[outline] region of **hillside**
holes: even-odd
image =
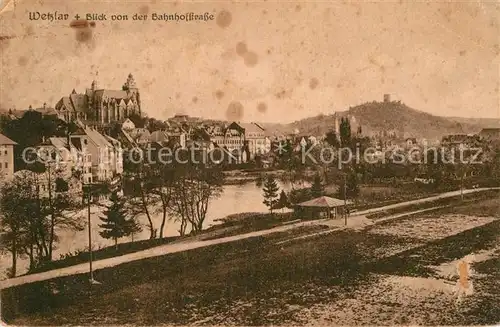
[[[483,120],[471,120],[470,122],[465,118],[459,121],[448,118],[433,115],[413,109],[398,101],[394,102],[372,102],[352,107],[347,111],[336,113],[340,116],[348,116],[355,117],[356,123],[361,125],[363,130],[363,134],[370,135],[386,131],[393,131],[402,137],[412,137],[432,139],[439,139],[446,134],[478,133],[485,125]],[[302,133],[309,133],[317,135],[325,134],[329,130],[333,129],[334,123],[334,115],[319,115],[317,116],[308,118],[289,124],[289,130],[298,129]]]
[[[500,128],[500,119],[490,118],[475,118],[453,117],[447,117],[447,119],[461,123],[467,123],[476,125],[480,126],[484,128]]]

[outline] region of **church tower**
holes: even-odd
[[[136,108],[136,112],[140,115],[141,115],[140,96],[136,83],[132,74],[130,73],[128,76],[127,80],[123,86],[122,87],[123,90],[126,91],[129,97],[133,102]]]
[[[334,129],[335,133],[337,136],[341,134],[340,133],[339,122],[338,117],[336,112],[334,115]]]

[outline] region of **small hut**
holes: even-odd
[[[326,218],[337,218],[337,216],[345,213],[345,204],[349,205],[353,202],[349,200],[345,201],[341,199],[332,198],[327,196],[322,196],[308,201],[303,202],[295,205],[297,211],[302,215],[313,217],[320,217],[322,216]]]

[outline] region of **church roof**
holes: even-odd
[[[99,90],[95,91],[95,93],[96,97],[101,98],[108,97],[106,98],[125,99],[129,98],[129,94],[125,91],[121,90],[109,90],[101,89],[103,90]]]
[[[70,98],[73,108],[73,110],[77,112],[86,112],[88,107],[88,103],[87,98],[84,94],[72,94],[71,93]]]

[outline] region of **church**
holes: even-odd
[[[90,88],[87,88],[84,94],[79,94],[73,89],[72,93],[68,96],[61,98],[56,105],[55,108],[59,118],[67,122],[72,121],[79,120],[89,125],[105,126],[113,122],[123,122],[129,115],[134,114],[141,115],[140,94],[132,74],[129,74],[127,79],[121,90],[116,90],[100,89],[97,84],[96,80],[93,81]]]

